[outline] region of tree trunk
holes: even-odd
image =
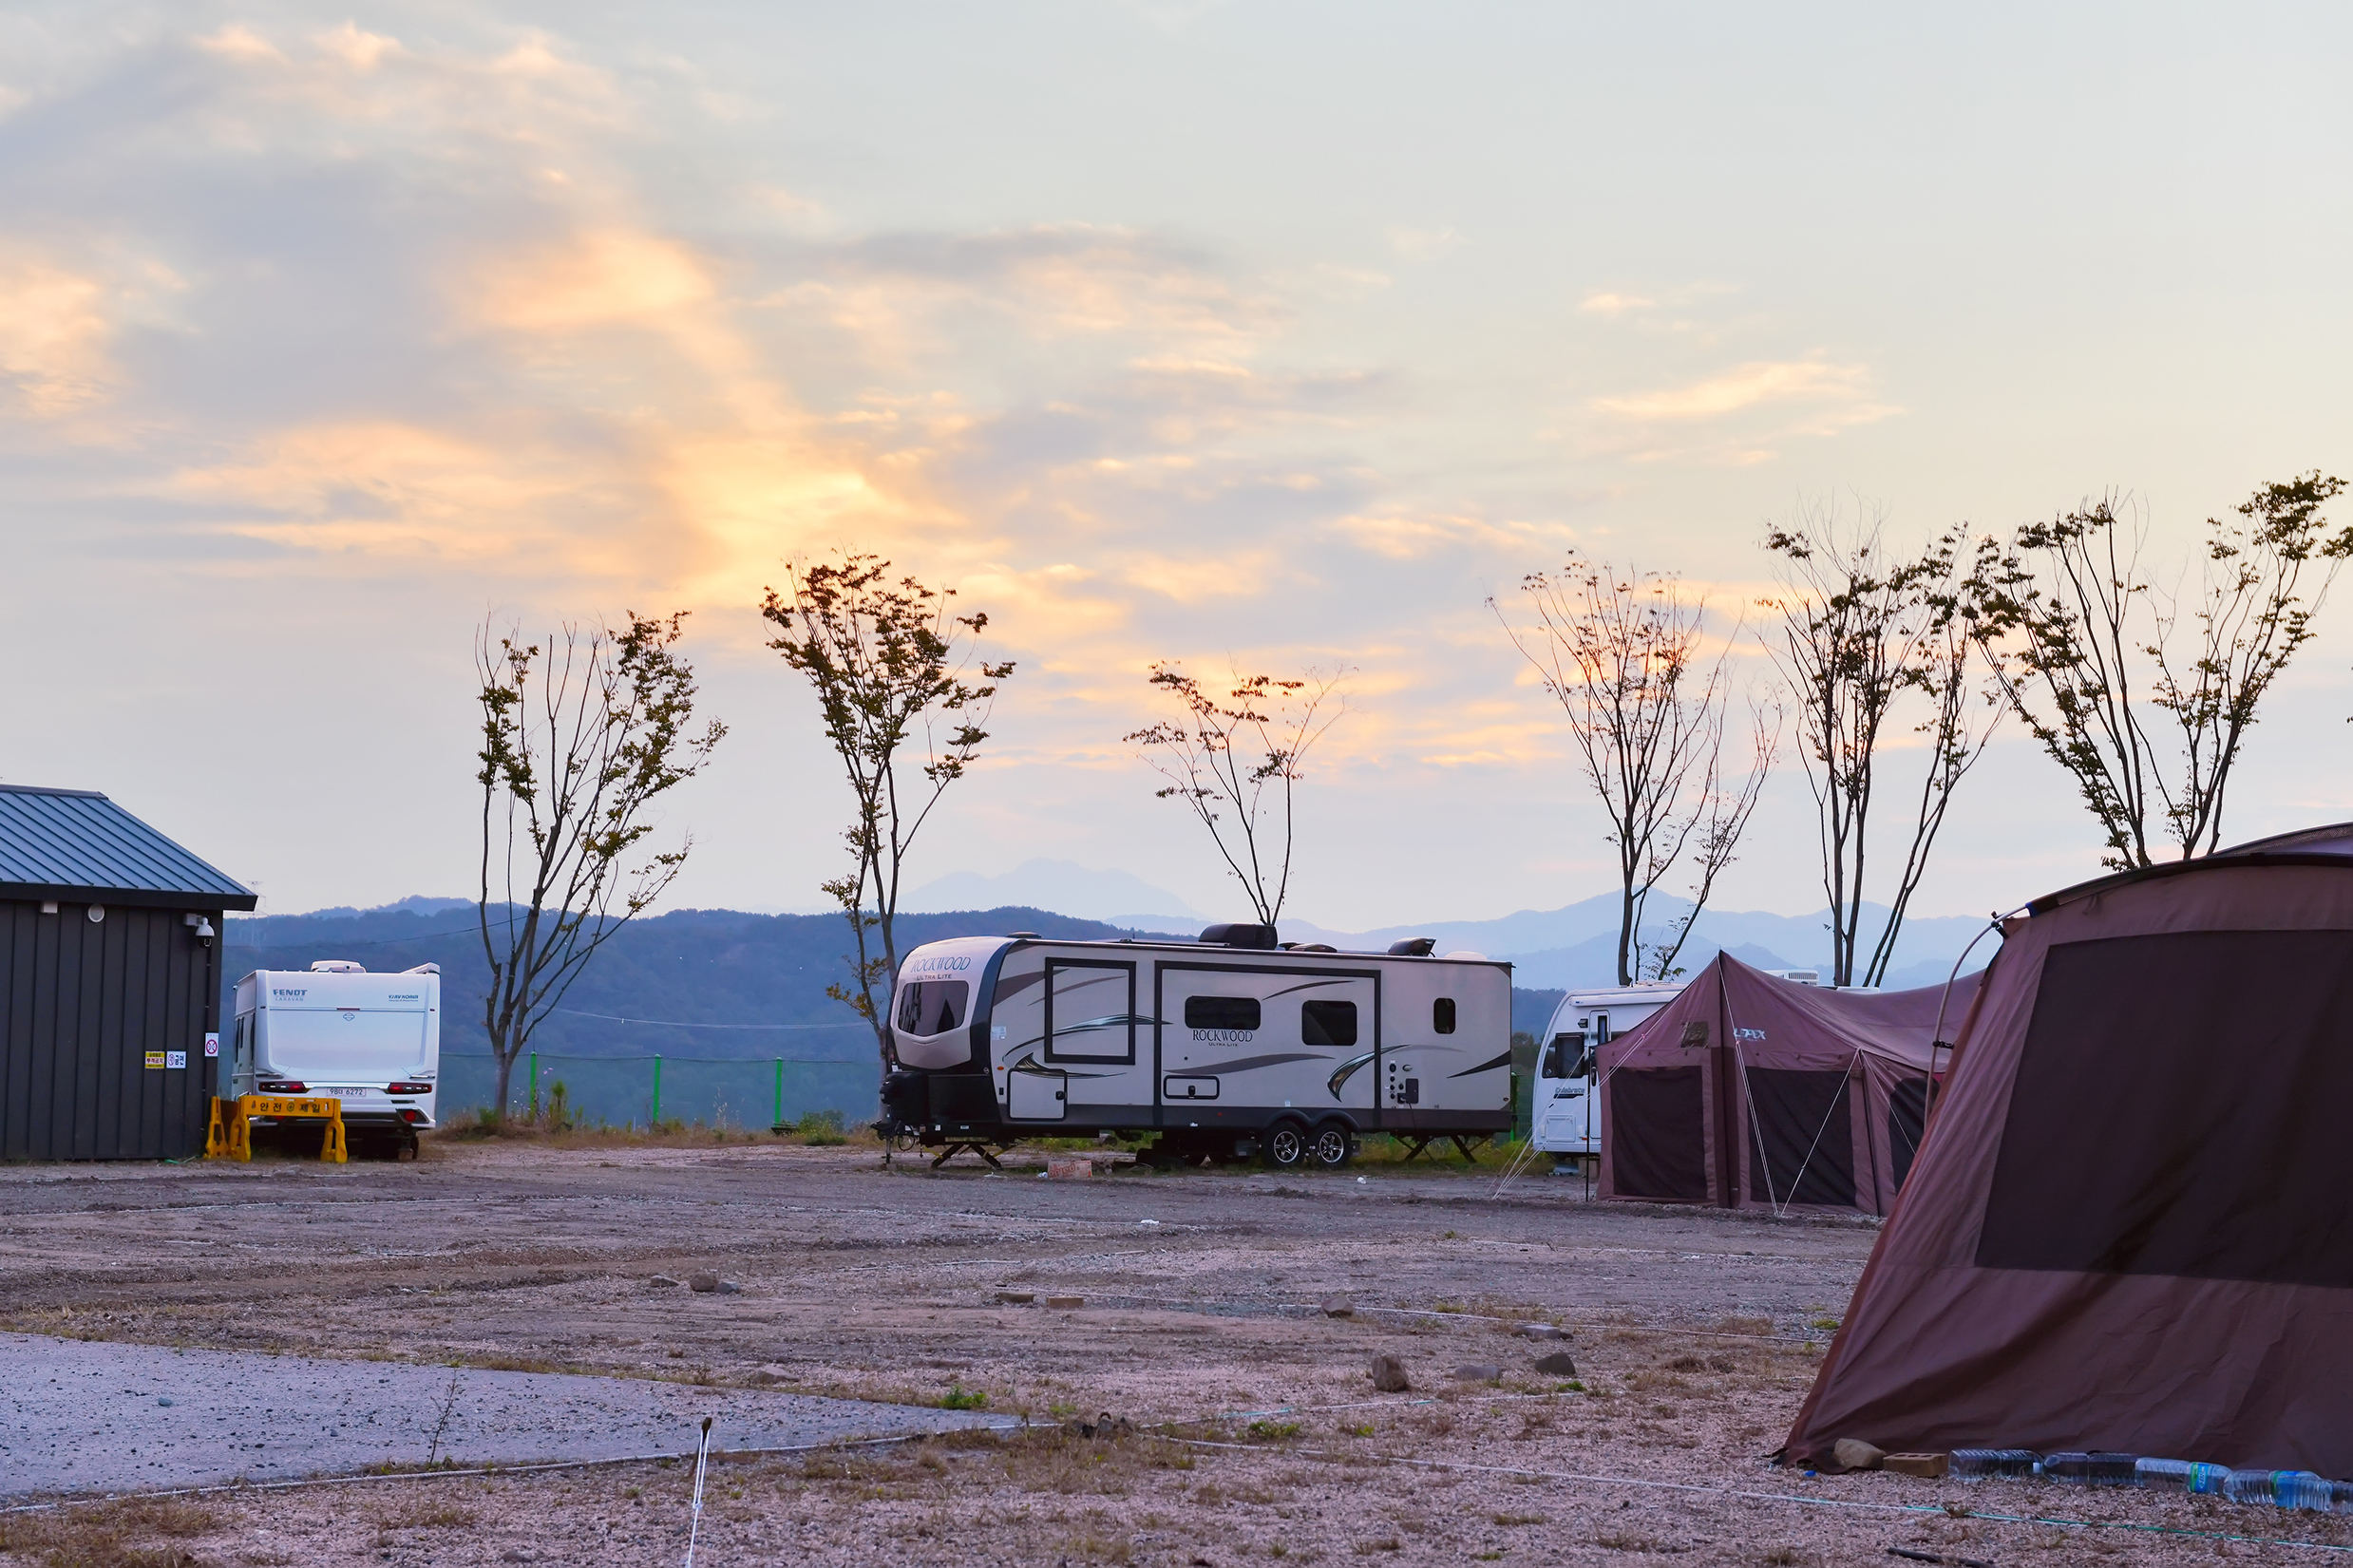
[[[1617,956],[1617,983],[1622,987],[1633,983],[1629,961],[1631,947],[1639,934],[1635,931],[1636,912],[1631,873],[1622,886],[1622,916]]]

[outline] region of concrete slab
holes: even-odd
[[[516,1464],[693,1452],[702,1416],[712,1415],[714,1448],[772,1447],[990,1425],[982,1414],[641,1380],[324,1360],[0,1333],[0,1496],[158,1489],[354,1472],[380,1465]]]

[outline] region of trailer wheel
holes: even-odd
[[[1296,1122],[1285,1119],[1271,1125],[1262,1137],[1261,1143],[1263,1159],[1269,1166],[1279,1169],[1294,1169],[1305,1162],[1309,1154],[1309,1141],[1305,1129]]]
[[[1324,1169],[1338,1169],[1345,1165],[1350,1158],[1352,1142],[1348,1127],[1342,1123],[1334,1121],[1324,1123],[1316,1129],[1310,1141],[1308,1155],[1315,1164]]]

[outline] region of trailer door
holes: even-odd
[[[1036,1094],[1030,1097],[1039,1115],[1120,1124],[1138,1119],[1150,1105],[1148,1044],[1139,1051],[1136,964],[1132,960],[1055,955],[1044,960],[1043,1067],[1062,1081],[1058,1107],[1049,1112]],[[1018,1105],[1008,1105],[1013,1117],[1030,1119]],[[1009,1091],[1017,1096],[1025,1086],[1009,1082]]]

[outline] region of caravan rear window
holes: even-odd
[[[910,1036],[923,1037],[940,1034],[960,1027],[965,1020],[968,999],[968,982],[960,980],[915,980],[901,986],[898,1016],[898,1029]]]

